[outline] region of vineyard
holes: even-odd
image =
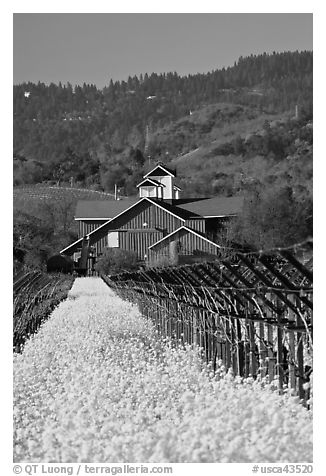
[[[72,285],[74,279],[70,276],[54,275],[50,275],[37,271],[23,272],[14,277],[13,292],[13,344],[15,352],[20,352],[27,338],[34,334],[38,329],[42,323],[59,303],[67,297],[68,292]]]
[[[14,354],[14,462],[116,462],[184,462],[189,463],[224,462],[312,462],[312,411],[299,404],[299,398],[286,391],[280,396],[274,381],[270,385],[266,379],[237,377],[227,370],[221,359],[217,359],[214,366],[202,361],[200,347],[161,337],[157,331],[154,314],[143,316],[135,305],[122,300],[99,278],[77,278],[65,301],[56,308],[34,336],[26,342],[23,352]]]
[[[219,360],[237,376],[267,379],[271,384],[276,378],[280,394],[288,387],[309,406],[311,395],[313,342],[312,299],[312,244],[309,240],[294,250],[299,254],[308,257],[305,264],[295,256],[292,249],[279,249],[271,252],[233,253],[232,259],[223,259],[183,266],[158,268],[120,274],[115,276],[103,277],[104,281],[124,299],[137,303],[143,315],[151,319],[160,335],[172,338],[187,344],[199,346],[207,363],[212,365],[215,372]]]
[[[186,463],[285,462],[312,463],[313,357],[313,338],[312,299],[313,291],[312,240],[307,240],[293,248],[254,252],[232,251],[228,258],[221,256],[214,260],[173,267],[149,268],[107,276],[78,278],[35,271],[23,272],[14,278],[14,423],[14,462],[157,462]]]
[[[72,201],[83,200],[114,200],[114,195],[109,193],[87,189],[68,187],[54,186],[38,184],[36,185],[27,185],[18,187],[14,187],[13,197],[15,202],[28,201],[26,202],[45,201],[59,201],[63,199]]]

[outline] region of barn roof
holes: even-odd
[[[90,200],[79,200],[76,207],[75,218],[76,220],[87,219],[104,219],[106,220],[114,217],[122,212],[127,209],[138,201],[138,198],[133,200],[105,200],[100,201]]]
[[[154,198],[151,197],[151,200],[157,204],[159,206],[164,209],[168,212],[171,213],[184,220],[188,219],[194,215],[194,213],[190,212],[187,210],[182,208],[177,205],[172,204],[166,201]]]
[[[173,214],[184,219],[188,219],[195,216],[200,217],[214,217],[236,215],[241,211],[243,204],[243,197],[215,197],[213,198],[198,200],[181,204],[176,204],[172,205],[164,200],[157,201],[153,199],[160,207]],[[107,200],[103,201],[87,200],[78,200],[76,209],[75,218],[77,220],[85,219],[92,220],[108,219],[113,218],[137,203],[140,199],[136,198],[132,200]]]
[[[207,199],[201,200],[178,205],[178,208],[182,209],[189,212],[193,215],[197,215],[208,218],[209,217],[217,217],[237,215],[241,212],[243,205],[243,197],[214,197]]]
[[[188,202],[184,204],[179,204],[171,205],[170,203],[160,200],[157,204],[168,211],[184,219],[188,219],[193,216],[214,217],[236,215],[242,210],[243,202],[243,197],[216,197],[205,199]],[[107,200],[103,201],[91,200],[78,200],[75,215],[75,220],[87,219],[91,220],[108,219],[113,218],[137,203],[140,199],[136,198],[131,200]]]

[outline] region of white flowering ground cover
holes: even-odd
[[[151,324],[142,317],[136,307],[121,300],[98,278],[78,278],[75,282],[67,300],[59,305],[50,318],[27,343],[23,352],[14,356],[14,462],[233,462],[312,462],[312,415],[294,397],[280,396],[268,386],[249,381],[244,382],[225,373],[222,366],[215,378],[203,363],[195,349],[172,348],[169,342],[160,340]]]

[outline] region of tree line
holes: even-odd
[[[128,182],[134,186],[140,173],[130,163],[135,156],[144,155],[146,126],[150,125],[152,132],[179,119],[195,109],[208,104],[222,102],[251,106],[259,112],[275,112],[286,111],[298,104],[303,114],[312,117],[312,51],[254,55],[240,59],[231,67],[219,69],[205,74],[190,75],[181,77],[176,73],[151,74],[129,77],[127,81],[111,81],[102,90],[91,84],[76,85],[64,84],[25,83],[14,86],[14,133],[15,185],[48,181],[73,181],[86,186],[96,186],[112,192],[112,181],[108,177],[113,169],[123,165],[126,186],[129,190]],[[174,141],[173,135],[170,139],[172,153]],[[178,137],[181,147],[186,145]]]

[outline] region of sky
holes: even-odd
[[[313,15],[309,13],[13,13],[13,76],[14,84],[30,81],[34,82],[83,84],[83,82],[95,84],[100,88],[108,84],[110,80],[127,80],[128,76],[175,71],[181,75],[203,73],[232,65],[241,56],[263,53],[302,50],[313,50]]]

